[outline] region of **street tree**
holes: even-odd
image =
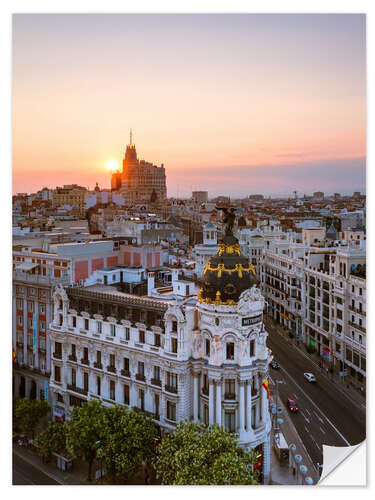
[[[70,424],[64,423],[54,422],[50,422],[47,428],[41,433],[37,436],[34,443],[36,447],[40,450],[42,454],[46,456],[50,456],[52,452],[57,452],[55,453],[61,454],[66,451],[66,447],[67,427]]]
[[[218,425],[208,426],[184,421],[179,424],[173,432],[163,439],[157,450],[157,455],[154,461],[157,476],[164,485],[253,485],[258,484],[257,473],[253,471],[254,454],[240,447],[236,436],[228,432]]]
[[[141,464],[151,462],[154,456],[154,444],[157,433],[157,428],[150,418],[141,413],[120,405],[105,408],[103,424],[103,435],[98,450],[97,456],[105,462],[108,476],[110,481],[114,482],[118,479],[127,479],[135,473]]]
[[[34,434],[37,426],[41,418],[47,415],[50,408],[47,401],[43,400],[30,400],[26,398],[19,398],[14,401],[14,417],[13,421],[16,427],[23,433],[30,437],[34,438]]]
[[[75,407],[72,412],[71,419],[67,428],[67,450],[71,455],[82,459],[88,463],[88,480],[91,481],[92,464],[96,456],[99,444],[104,432],[103,424],[105,409],[98,400],[93,400],[87,403],[83,403],[81,407]]]

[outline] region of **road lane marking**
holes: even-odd
[[[311,419],[311,414],[307,408],[305,408],[306,413],[308,414]]]
[[[319,426],[320,429],[323,434],[325,434],[325,432],[322,428],[322,427]]]
[[[324,422],[320,417],[314,410],[313,412],[318,419],[321,423],[325,423]]]
[[[312,435],[310,435],[312,440],[319,450],[320,450],[320,447],[319,446],[315,440]]]
[[[330,420],[319,408],[309,396],[303,390],[300,386],[289,374],[286,370],[282,369],[285,373],[295,384],[299,389],[311,403],[321,414],[327,421],[336,432],[343,440],[348,446],[351,446],[349,442],[335,426]]]
[[[294,393],[293,395],[295,398],[296,400],[298,396]]]
[[[310,423],[310,421],[305,415],[301,409],[300,412],[305,420],[306,422]]]

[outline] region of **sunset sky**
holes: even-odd
[[[131,127],[139,158],[166,166],[168,196],[189,196],[192,190],[207,189],[210,195],[226,194],[234,197],[257,193],[269,195],[290,194],[296,189],[300,194],[316,191],[350,193],[365,190],[366,140],[366,49],[365,16],[360,14],[248,15],[174,15],[78,14],[26,15],[17,14],[13,18],[13,123],[13,192],[33,192],[43,187],[75,183],[93,188],[97,181],[101,187],[110,187],[110,174],[106,166],[108,161],[115,160],[121,164]]]

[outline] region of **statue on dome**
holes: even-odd
[[[214,207],[218,210],[222,210],[224,214],[224,218],[223,221],[226,226],[225,229],[225,236],[233,236],[233,228],[235,220],[235,211],[234,207],[229,208],[225,207],[220,207],[216,206]]]

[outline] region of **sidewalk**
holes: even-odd
[[[280,426],[281,431],[289,447],[292,443],[296,445],[296,452],[302,456],[302,463],[307,467],[308,471],[306,475],[311,477],[316,485],[317,481],[317,476],[316,469],[304,445],[297,432],[285,405],[279,400],[279,406],[281,406],[283,410],[282,416],[283,422]],[[284,466],[280,466],[271,441],[271,476],[270,485],[298,485],[305,484],[300,473],[295,475],[294,476],[292,467]],[[273,403],[272,395],[270,401],[270,407]]]
[[[264,321],[267,330],[271,329],[276,332],[292,347],[298,351],[315,365],[317,372],[332,383],[334,383],[336,388],[350,398],[365,408],[366,406],[366,395],[342,382],[342,381],[336,373],[328,373],[318,365],[321,359],[318,355],[310,354],[306,351],[305,344],[301,342],[297,345],[296,341],[288,336],[282,328],[271,319],[265,316]]]
[[[13,445],[13,453],[26,461],[60,484],[63,485],[84,485],[88,486],[101,485],[106,485],[105,481],[102,483],[98,480],[93,479],[91,482],[87,480],[88,472],[88,464],[82,460],[74,459],[73,467],[71,471],[67,472],[63,472],[57,468],[56,464],[53,460],[47,464],[43,463],[41,457],[36,452],[29,449]],[[143,472],[141,469],[130,481],[121,483],[121,485],[141,485],[145,486]],[[93,463],[92,472],[92,477],[95,477],[96,466]],[[153,485],[161,484],[155,480],[151,484]]]
[[[88,465],[80,460],[74,459],[73,470],[68,472],[64,472],[58,469],[55,462],[52,461],[47,464],[42,462],[42,459],[36,452],[29,449],[13,445],[13,453],[26,461],[60,484],[63,485],[87,485],[96,484],[95,481],[91,482],[87,481],[88,469]]]

